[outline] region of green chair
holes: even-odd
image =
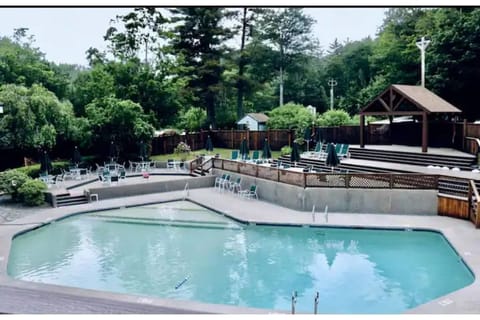
[[[337,143],[335,146],[335,151],[337,155],[339,155],[343,147],[343,144]]]
[[[348,158],[349,154],[349,144],[343,144],[342,148],[341,149],[339,154],[338,152],[338,156],[342,158]]]
[[[238,158],[239,153],[238,150],[233,150],[231,154],[231,160],[237,160]]]
[[[239,195],[240,195],[246,198],[250,199],[254,197],[258,200],[257,190],[257,186],[255,185],[251,185],[250,189],[241,191],[239,191]]]
[[[253,161],[254,159],[254,161],[259,159],[259,152],[260,151],[256,150],[254,152],[253,150],[252,159]]]

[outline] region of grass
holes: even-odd
[[[181,156],[179,154],[175,154],[170,154],[156,155],[149,157],[153,160],[158,161],[167,161],[168,159],[181,160]],[[235,149],[218,148],[214,148],[213,152],[210,152],[210,155],[220,154],[220,157],[226,159],[231,159],[231,152]],[[186,160],[190,160],[195,159],[196,156],[202,154],[208,154],[204,149],[200,149],[202,150],[192,151],[187,155]],[[272,151],[272,158],[280,158],[280,151]],[[250,157],[252,154],[252,150],[250,150]],[[260,156],[262,154],[260,149]]]

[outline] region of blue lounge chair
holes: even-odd
[[[238,154],[239,154],[238,150],[233,150],[231,154],[231,160],[237,160],[238,158]]]

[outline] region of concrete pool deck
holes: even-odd
[[[7,274],[7,263],[12,237],[19,232],[68,215],[89,211],[181,199],[186,195],[183,191],[177,191],[106,200],[70,207],[40,209],[37,213],[12,221],[0,224],[0,313],[222,313],[270,313],[278,311],[199,303],[190,301],[179,301],[149,297],[144,297],[21,281],[10,278]],[[406,311],[406,313],[437,314],[468,313],[480,313],[480,282],[478,278],[480,271],[480,230],[476,230],[471,222],[452,218],[433,215],[423,215],[419,216],[405,215],[329,213],[326,224],[323,208],[319,208],[314,222],[311,212],[296,211],[267,202],[240,198],[227,192],[223,193],[211,188],[189,190],[188,199],[242,221],[256,223],[366,227],[422,228],[441,231],[455,248],[477,277],[473,284],[425,304]]]

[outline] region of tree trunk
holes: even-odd
[[[246,6],[243,10],[242,29],[241,46],[240,51],[239,68],[237,84],[237,120],[239,120],[243,117],[244,113],[243,108],[244,83],[243,78],[245,64],[244,51],[246,35],[247,17],[247,9]]]

